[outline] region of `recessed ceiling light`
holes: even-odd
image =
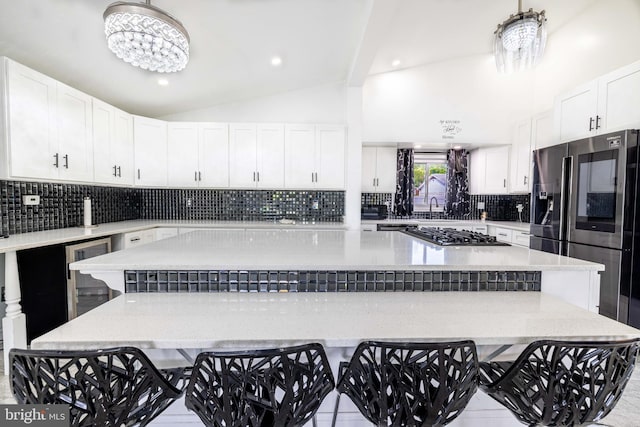
[[[157,82],[159,86],[167,86],[169,83],[168,79],[164,78],[159,78]]]
[[[271,65],[275,67],[280,67],[278,66],[282,65],[282,58],[278,56],[275,56],[271,58]]]
[[[398,59],[396,59],[392,61],[391,65],[394,67],[398,67],[401,63],[402,62]]]

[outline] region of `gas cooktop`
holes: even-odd
[[[410,228],[405,230],[404,233],[441,246],[510,246],[509,244],[497,241],[495,236],[491,236],[481,233],[464,230],[458,230],[451,228],[422,227],[418,228]]]

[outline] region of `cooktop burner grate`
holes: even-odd
[[[433,243],[443,246],[511,246],[507,243],[497,241],[496,236],[491,236],[481,233],[465,230],[458,230],[450,228],[422,227],[408,229],[404,231],[407,234],[424,240]]]

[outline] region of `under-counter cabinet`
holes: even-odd
[[[229,184],[229,168],[228,157],[229,153],[228,130],[228,125],[223,123],[168,122],[168,158],[167,177],[169,186],[186,188],[191,187],[205,187],[226,188]]]
[[[362,147],[362,176],[361,183],[363,192],[395,193],[396,181],[396,163],[397,149],[394,147]]]
[[[95,182],[118,185],[132,185],[134,177],[133,168],[134,147],[133,138],[133,119],[132,115],[94,98],[92,102],[93,106],[94,175]]]
[[[614,71],[588,83],[575,88],[557,97],[554,106],[555,140],[559,143],[611,132],[628,128],[637,128],[640,124],[640,111],[635,104],[635,98],[629,94],[640,93],[640,60]]]
[[[135,184],[142,186],[155,186],[162,187],[167,185],[167,123],[163,121],[138,116],[134,116],[134,151],[135,173]]]
[[[293,189],[310,189],[343,190],[345,186],[345,130],[343,126],[337,125],[285,125],[285,187]]]
[[[4,57],[2,63],[6,104],[7,131],[5,135],[8,153],[8,164],[4,165],[4,176],[43,179],[54,179],[91,182],[93,178],[92,105],[90,96]]]
[[[231,188],[265,188],[280,189],[284,187],[284,125],[278,124],[229,124],[229,179]]]

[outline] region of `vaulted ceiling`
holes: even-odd
[[[401,61],[400,68],[441,61],[491,51],[492,33],[498,23],[517,10],[517,0],[188,0],[179,1],[155,0],[151,3],[165,10],[180,20],[191,34],[191,59],[185,71],[167,75],[169,86],[159,87],[157,74],[134,68],[116,58],[106,47],[102,15],[112,0],[0,0],[0,53],[130,112],[148,116],[158,116],[335,82],[347,81],[355,64],[364,67],[366,75],[397,69],[390,64],[395,58]],[[531,0],[524,2],[524,8],[547,9],[551,33],[597,0]],[[374,23],[370,12],[381,3],[386,3],[387,17]],[[272,67],[269,60],[276,55],[284,59],[281,67]],[[374,24],[380,36],[368,39],[364,36]],[[362,57],[363,49],[369,49],[370,55]]]

